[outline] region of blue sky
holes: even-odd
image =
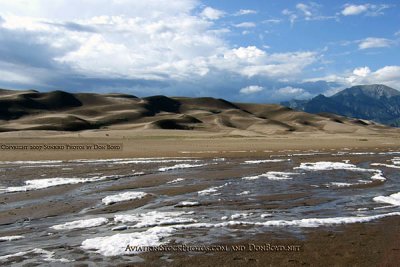
[[[400,3],[396,1],[254,1],[222,0],[218,1],[180,0],[173,1],[151,0],[146,1],[126,0],[13,0],[0,0],[0,87],[18,89],[56,90],[95,92],[123,92],[141,96],[160,94],[172,96],[213,96],[235,101],[271,103],[291,99],[306,99],[321,93],[330,95],[344,88],[358,84],[382,83],[400,90]]]

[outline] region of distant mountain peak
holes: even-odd
[[[352,96],[365,95],[371,97],[375,99],[379,99],[382,97],[390,98],[394,96],[398,96],[400,95],[400,91],[394,89],[385,85],[381,84],[372,84],[370,85],[359,85],[348,88],[341,91],[334,95],[334,97],[337,96],[345,96],[354,95]]]
[[[394,89],[390,87],[380,84],[373,84],[369,85],[358,85],[345,89],[330,97],[324,97],[322,94],[317,96],[308,101],[292,101],[282,102],[283,105],[299,110],[311,113],[319,113],[323,112],[336,114],[349,117],[371,120],[393,126],[400,127],[400,91]]]

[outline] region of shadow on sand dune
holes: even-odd
[[[307,132],[350,133],[360,131],[375,131],[387,127],[368,121],[353,119],[331,114],[321,114],[317,115],[296,111],[279,105],[232,103],[225,100],[207,97],[195,98],[156,96],[141,98],[135,96],[122,94],[97,94],[81,93],[73,94],[61,91],[42,93],[32,90],[24,91],[0,90],[0,131],[39,130],[70,131],[77,131],[91,129],[101,129],[105,127],[112,129],[116,127],[135,130],[146,129],[163,129],[196,130],[216,132],[220,131],[231,132],[242,135],[263,135],[276,133],[281,134],[293,132]]]

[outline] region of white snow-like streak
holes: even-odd
[[[370,177],[372,178],[370,179],[375,180],[385,181],[386,179],[383,175],[383,171],[376,169],[368,169],[357,167],[356,165],[347,163],[339,162],[330,162],[320,161],[322,162],[305,163],[301,163],[299,167],[295,167],[294,169],[299,169],[309,171],[314,171],[335,170],[345,170],[359,172],[374,172],[374,175]]]
[[[23,165],[36,164],[56,164],[64,162],[61,160],[39,160],[37,161],[0,161],[0,164],[19,164]]]
[[[1,188],[0,192],[20,192],[43,189],[56,186],[67,185],[72,184],[87,183],[100,181],[108,179],[116,179],[124,176],[116,175],[111,175],[109,176],[98,176],[87,178],[63,178],[59,177],[55,178],[35,179],[25,181],[25,185],[21,186],[17,186]]]
[[[172,166],[167,167],[163,167],[159,168],[159,171],[162,172],[173,170],[180,169],[192,168],[205,166],[209,164],[177,164]]]
[[[186,212],[163,212],[153,211],[145,213],[129,214],[125,214],[115,215],[114,221],[120,223],[135,223],[131,228],[141,228],[157,226],[178,224],[187,223],[191,223],[196,222],[194,219],[183,216],[190,214]]]
[[[375,202],[386,203],[396,206],[400,206],[400,192],[396,193],[395,193],[388,196],[378,196],[373,198],[373,199]]]
[[[332,182],[328,184],[325,185],[328,187],[332,186],[339,187],[346,187],[362,185],[368,184],[373,182],[369,181],[363,180],[358,180],[358,182],[356,183],[337,182]]]
[[[157,226],[149,229],[143,232],[137,232],[131,233],[117,234],[110,236],[102,237],[98,237],[87,239],[83,241],[81,247],[87,250],[94,250],[99,253],[105,256],[113,256],[129,254],[136,254],[140,252],[134,250],[130,251],[126,249],[128,245],[132,247],[137,246],[137,247],[150,246],[158,246],[165,243],[163,239],[170,236],[175,230],[171,227],[161,227]]]
[[[7,255],[3,256],[0,257],[0,261],[5,261],[11,258],[15,257],[19,257],[24,256],[30,254],[38,254],[42,256],[44,261],[49,262],[56,262],[67,263],[72,261],[64,258],[54,258],[55,254],[55,252],[48,251],[40,248],[36,248],[27,251],[23,251],[12,254]]]
[[[179,202],[179,203],[174,206],[176,207],[191,207],[200,206],[201,204],[199,202],[195,201],[183,201]]]
[[[24,239],[25,237],[21,235],[14,235],[12,236],[6,236],[0,237],[0,242],[12,241],[17,240]]]
[[[109,196],[108,196],[102,199],[102,203],[106,204],[104,205],[109,205],[120,202],[138,199],[144,198],[147,194],[148,193],[142,192],[124,192],[122,193],[117,194]]]
[[[220,186],[216,186],[212,187],[199,191],[198,192],[199,195],[209,195],[215,193],[220,189],[230,184],[229,182],[227,183],[226,183]]]
[[[241,218],[245,218],[251,215],[250,213],[238,213],[234,214],[230,216],[233,220]]]
[[[167,184],[171,184],[180,182],[186,180],[183,178],[178,178],[176,179],[175,179],[171,181],[167,182]]]
[[[400,216],[400,212],[389,213],[369,216],[332,217],[334,218],[312,218],[293,220],[273,220],[262,222],[236,221],[230,221],[213,224],[214,223],[202,223],[180,224],[169,226],[158,226],[148,229],[147,231],[113,235],[104,237],[99,237],[88,239],[82,242],[82,249],[93,250],[105,256],[113,256],[140,253],[137,251],[132,251],[126,250],[126,246],[157,246],[166,243],[165,238],[171,236],[176,230],[185,229],[204,228],[246,226],[275,227],[317,227],[327,225],[335,225],[355,223],[363,223],[391,216]]]
[[[349,187],[355,184],[350,183],[340,182],[332,182],[326,186],[330,187],[328,186],[332,185],[330,186],[341,187]]]
[[[260,224],[263,226],[288,226],[311,227],[316,227],[324,225],[335,225],[339,224],[360,223],[367,222],[391,216],[400,216],[400,212],[395,212],[391,213],[369,216],[364,216],[356,217],[358,216],[345,217],[323,218],[312,218],[296,220],[289,221],[281,220],[268,221]]]
[[[263,174],[252,176],[242,177],[242,179],[247,180],[253,180],[261,178],[266,178],[270,180],[288,180],[293,178],[291,176],[297,175],[300,173],[284,172],[279,172],[271,171]]]
[[[327,225],[335,225],[357,223],[362,223],[371,221],[387,217],[394,216],[400,216],[400,212],[394,212],[390,213],[368,216],[355,216],[343,217],[321,218],[310,218],[294,220],[273,220],[262,222],[240,221],[229,221],[215,224],[209,223],[198,223],[183,225],[176,225],[171,227],[178,229],[205,228],[220,227],[239,226],[244,225],[251,226],[274,227],[288,227],[288,226],[305,228],[312,227],[317,227]]]
[[[392,163],[396,165],[400,165],[400,157],[393,157],[395,158],[391,159]]]
[[[255,222],[233,221],[222,223],[221,222],[221,226],[251,225],[268,227],[269,226],[294,226],[307,228],[310,227],[317,227],[327,225],[335,225],[355,223],[362,223],[387,217],[392,216],[400,216],[400,212],[393,212],[391,213],[369,216],[356,216],[344,217],[322,218],[311,218],[295,220],[274,220],[263,222]]]
[[[400,166],[398,165],[387,164],[379,163],[371,163],[372,166],[382,166],[390,168],[393,168],[400,169]]]
[[[343,170],[362,171],[366,171],[367,169],[360,168],[355,165],[347,163],[339,162],[330,162],[320,161],[322,162],[306,163],[301,163],[299,167],[295,167],[294,169],[299,169],[311,171],[334,170]]]
[[[103,225],[107,223],[109,219],[102,217],[98,217],[100,218],[95,218],[89,219],[79,220],[68,222],[63,224],[55,225],[49,228],[56,230],[67,230],[82,229],[95,227]]]
[[[255,164],[268,163],[281,162],[290,161],[290,159],[267,159],[265,160],[248,160],[243,163],[244,164]]]
[[[74,163],[78,163],[99,164],[139,164],[160,163],[182,162],[198,162],[199,160],[187,158],[188,157],[180,158],[172,158],[161,157],[157,158],[127,158],[105,159],[85,159],[71,160],[67,162]]]

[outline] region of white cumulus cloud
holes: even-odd
[[[385,38],[381,38],[369,37],[360,41],[358,45],[359,49],[363,49],[376,48],[387,47],[391,46],[392,42],[391,40]]]
[[[360,67],[353,70],[353,74],[361,77],[367,77],[371,72],[370,68],[366,66],[364,67]]]
[[[256,10],[248,9],[241,9],[233,15],[238,16],[253,14],[257,14],[258,12]]]
[[[367,66],[355,68],[353,71],[339,75],[331,75],[323,77],[309,79],[305,80],[311,82],[316,81],[321,81],[332,82],[340,84],[345,87],[362,84],[383,84],[391,87],[395,89],[400,90],[400,66],[394,65],[385,66],[374,71]]]
[[[256,27],[256,24],[253,22],[241,22],[243,23],[235,24],[235,27],[240,28],[251,28]]]
[[[351,85],[364,84],[384,84],[392,87],[396,89],[400,89],[400,66],[385,66],[385,67],[378,69],[375,71],[370,71],[369,68],[365,71],[360,71],[361,68],[357,68],[353,71],[353,75],[349,75],[346,79]]]
[[[357,15],[367,11],[368,9],[368,5],[346,5],[342,11],[341,10],[342,15],[347,16],[353,15]]]
[[[378,4],[380,5],[375,4],[371,4],[367,3],[368,4],[362,4],[358,5],[352,4],[346,4],[343,8],[341,12],[342,16],[352,16],[357,15],[364,14],[368,16],[379,16],[384,14],[384,10],[390,7],[390,5],[384,4]]]
[[[302,99],[310,98],[313,96],[308,92],[303,89],[304,88],[300,88],[289,86],[285,86],[287,87],[280,88],[275,92],[277,93],[275,94],[280,95],[286,98],[293,99],[291,98]]]
[[[295,88],[290,86],[286,86],[288,87],[285,87],[278,89],[278,92],[284,94],[295,94],[304,93],[304,89],[300,88]]]
[[[310,2],[306,4],[304,3],[300,3],[296,4],[295,9],[292,10],[288,9],[284,9],[282,12],[283,15],[287,16],[289,20],[292,25],[297,21],[303,20],[310,21],[319,21],[324,20],[337,19],[337,17],[335,16],[327,16],[322,14],[321,11],[321,5],[314,2]]]
[[[221,18],[222,16],[223,18],[224,13],[223,11],[209,7],[207,7],[200,13],[201,17],[211,20],[216,20]]]
[[[263,91],[264,89],[263,87],[255,85],[250,85],[252,86],[243,87],[245,88],[240,89],[240,93],[243,94],[253,94]]]
[[[313,14],[311,10],[311,7],[303,3],[298,3],[296,6],[296,8],[302,12],[303,12],[304,16],[309,17],[311,17]]]

